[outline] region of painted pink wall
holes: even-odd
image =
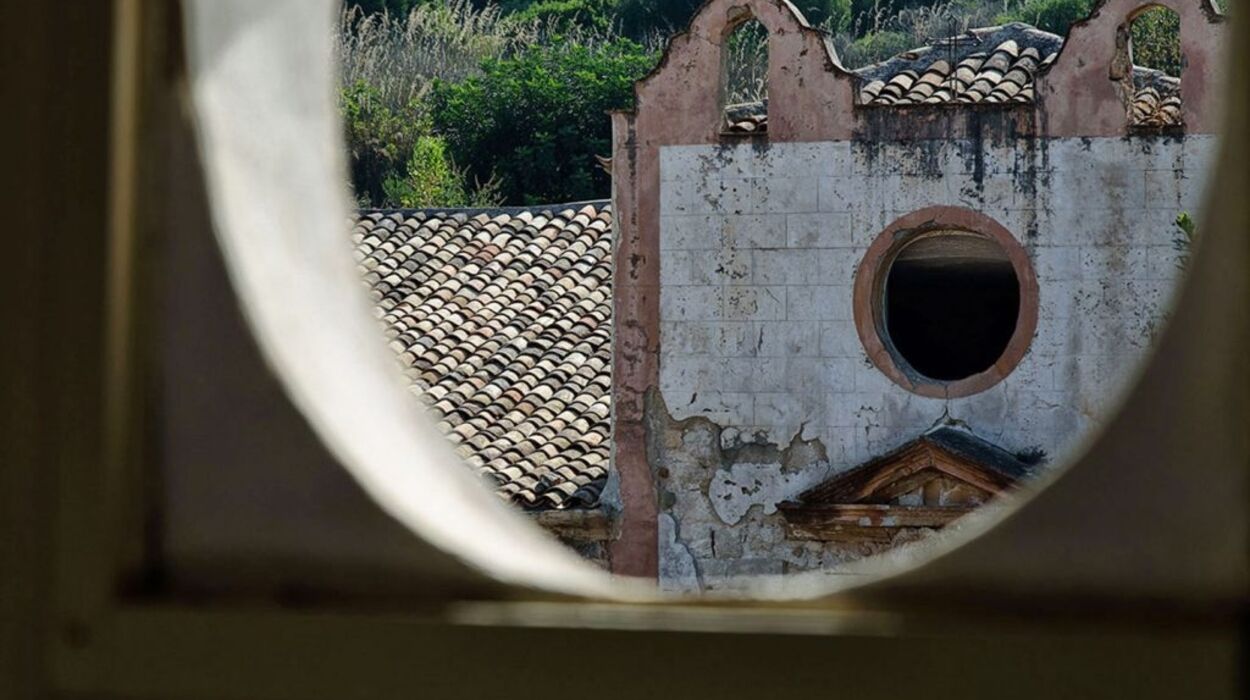
[[[619,537],[611,551],[612,569],[621,574],[654,577],[656,573],[656,496],[645,444],[644,405],[646,390],[655,385],[658,377],[659,217],[659,148],[666,145],[717,143],[722,125],[721,84],[723,42],[745,18],[745,7],[770,32],[769,139],[792,141],[815,141],[851,138],[854,84],[819,31],[813,30],[787,0],[710,0],[701,9],[686,32],[673,38],[658,68],[637,84],[635,112],[614,114],[613,191],[617,234],[614,277],[615,315],[614,392],[614,463],[619,475],[623,510]]]
[[[1162,6],[1174,10],[1180,17],[1181,48],[1184,62],[1181,85],[1185,130],[1189,133],[1218,133],[1220,103],[1218,92],[1224,85],[1224,64],[1222,53],[1226,23],[1209,4],[1209,0],[1107,0],[1086,20],[1073,25],[1059,55],[1050,69],[1037,79],[1038,110],[1042,115],[1044,135],[1053,136],[1112,136],[1129,133],[1125,107],[1110,73],[1116,52],[1116,31],[1140,10],[1152,6]]]

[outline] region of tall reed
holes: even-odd
[[[420,99],[435,79],[455,81],[471,75],[485,59],[504,57],[541,39],[541,28],[538,22],[520,21],[503,13],[498,5],[490,4],[478,10],[467,0],[449,0],[446,4],[418,5],[406,16],[392,16],[386,13],[366,14],[356,8],[344,9],[340,18],[337,40],[342,82],[347,85],[363,82],[377,88],[385,104],[392,109],[401,109],[415,99]]]
[[[363,82],[377,89],[387,108],[398,110],[423,97],[434,80],[458,81],[476,73],[484,60],[505,58],[533,45],[556,42],[596,47],[619,40],[622,36],[614,29],[597,30],[572,27],[538,19],[525,19],[505,13],[496,2],[477,8],[468,0],[449,0],[444,4],[417,5],[405,16],[392,16],[386,13],[365,14],[358,8],[345,8],[340,15],[337,43],[343,85]],[[659,47],[663,40],[658,34],[642,42],[649,48]]]

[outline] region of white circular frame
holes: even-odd
[[[427,542],[479,571],[483,578],[534,590],[620,600],[655,599],[652,587],[626,586],[570,555],[479,485],[411,399],[379,335],[340,230],[348,215],[331,43],[336,0],[187,0],[185,13],[192,108],[201,148],[215,230],[237,293],[260,347],[294,401],[333,453],[382,508]],[[1245,494],[1247,314],[1239,303],[1247,295],[1246,202],[1234,189],[1245,182],[1224,154],[1213,201],[1224,216],[1211,218],[1172,321],[1111,422],[1072,452],[1076,459],[1010,506],[983,509],[921,547],[898,550],[872,562],[878,575],[861,583],[834,583],[816,574],[760,582],[755,596],[816,599],[856,587],[860,595],[955,591],[1108,590],[1121,582],[1159,595],[1240,597],[1247,579]],[[1245,116],[1246,95],[1230,91],[1238,115]],[[1229,150],[1246,151],[1245,136],[1238,135]]]

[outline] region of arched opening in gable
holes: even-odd
[[[1170,8],[1152,4],[1140,10],[1130,17],[1124,39],[1126,62],[1131,68],[1131,89],[1128,110],[1130,126],[1140,129],[1169,129],[1183,126],[1181,82],[1184,60],[1181,48],[1179,14]]]
[[[736,134],[754,134],[767,132],[769,50],[769,33],[762,23],[753,17],[749,17],[734,28],[724,41],[722,80],[722,132]]]

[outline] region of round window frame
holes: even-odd
[[[985,214],[961,207],[933,206],[899,217],[878,234],[865,253],[858,267],[853,289],[853,310],[855,326],[861,342],[871,362],[894,383],[912,393],[929,398],[961,398],[984,392],[1008,377],[1028,352],[1037,328],[1039,304],[1039,288],[1032,262],[1026,250],[1005,226]],[[1014,270],[1021,292],[1015,330],[1003,351],[991,367],[962,379],[947,381],[933,379],[918,372],[897,352],[885,328],[883,304],[885,284],[892,264],[901,250],[921,236],[940,231],[959,231],[984,236],[994,241],[1002,248]]]

